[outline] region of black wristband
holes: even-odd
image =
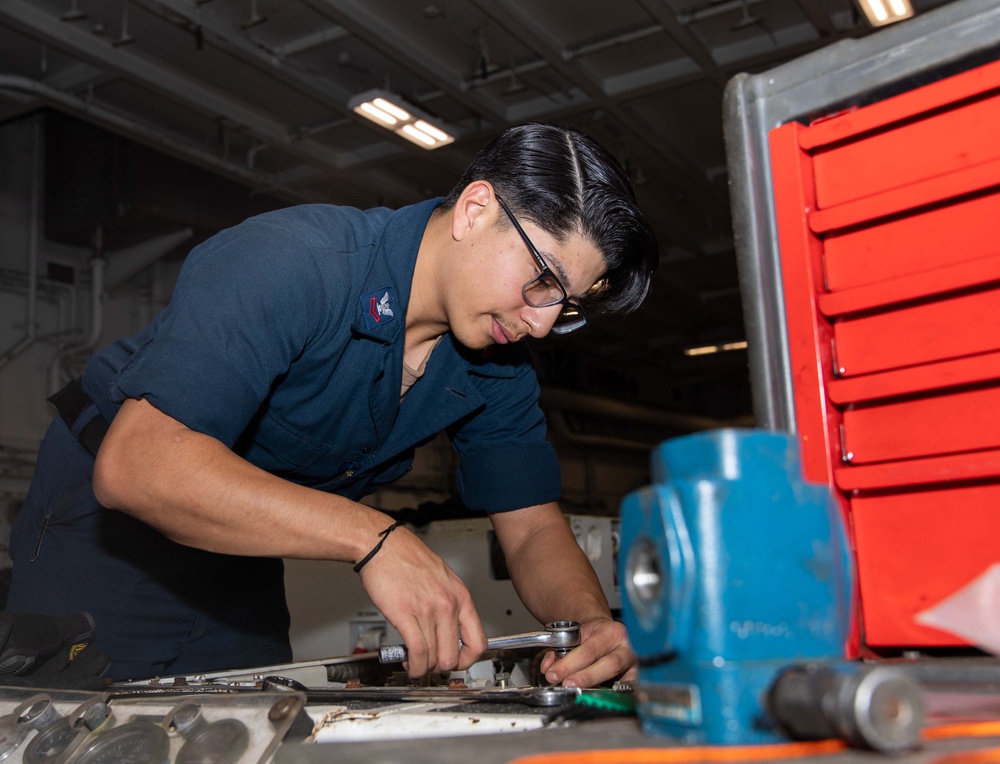
[[[356,574],[370,561],[381,548],[389,534],[398,527],[404,524],[402,521],[397,521],[378,534],[379,540],[372,550],[352,568]]]

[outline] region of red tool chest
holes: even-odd
[[[873,651],[962,645],[957,637],[915,623],[914,615],[952,594],[1000,559],[1000,62],[993,62],[874,103],[804,124],[792,121],[769,131],[770,165],[796,429],[801,436],[805,477],[834,485],[856,547],[861,613],[861,642]]]

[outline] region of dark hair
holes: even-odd
[[[445,209],[453,207],[463,190],[476,179],[489,181],[519,219],[528,219],[562,242],[573,232],[581,232],[604,256],[607,266],[603,287],[589,295],[585,304],[590,309],[608,312],[630,312],[639,307],[646,295],[659,259],[658,248],[653,233],[636,204],[634,192],[625,173],[613,157],[596,142],[578,131],[550,124],[529,123],[509,128],[480,151],[443,203]]]

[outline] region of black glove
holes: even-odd
[[[110,659],[93,644],[96,630],[93,618],[87,613],[58,617],[35,614],[0,611],[0,685],[40,687],[56,689],[104,689],[107,683],[103,679],[110,665]]]

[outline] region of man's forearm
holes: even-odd
[[[607,601],[593,567],[580,548],[557,506],[553,504],[494,516],[494,524],[503,544],[509,571],[517,593],[530,612],[542,622],[562,619],[584,621],[596,618],[611,618]],[[537,510],[539,517],[520,524],[515,515],[522,513],[533,513]]]
[[[387,522],[386,516],[359,503],[287,482],[251,465],[215,439],[193,431],[142,401],[129,400],[123,405],[101,447],[95,466],[94,494],[104,506],[122,511],[148,524],[178,543],[225,554],[353,561],[365,555]]]
[[[363,559],[379,541],[379,533],[391,524],[391,518],[362,504],[281,480],[241,459],[217,440],[195,432],[142,401],[127,401],[113,422],[95,461],[94,494],[103,505],[125,512],[150,525],[174,541],[210,551],[240,555],[355,561]],[[403,637],[409,652],[408,669],[413,678],[429,671],[469,667],[486,648],[486,636],[468,590],[450,567],[413,534],[401,528],[386,539],[385,547],[359,571],[362,585],[374,604]]]

